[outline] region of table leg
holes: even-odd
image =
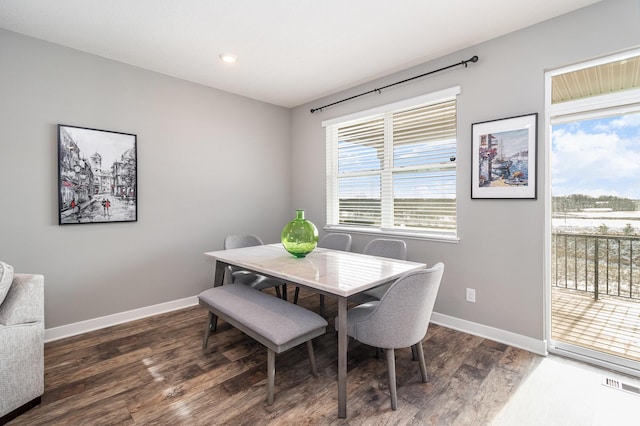
[[[228,266],[227,264],[219,261],[216,261],[213,286],[216,287],[222,285],[223,283],[226,267]]]
[[[347,396],[347,345],[348,341],[347,330],[347,297],[339,297],[338,300],[338,381],[338,418],[347,418],[346,402]]]

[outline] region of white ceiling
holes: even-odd
[[[292,107],[427,61],[591,4],[600,0],[279,0],[0,0],[0,27],[65,46],[284,107]],[[233,65],[223,64],[218,56],[225,51],[237,55],[239,60]]]

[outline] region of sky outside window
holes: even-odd
[[[565,196],[575,194],[583,194],[595,197],[607,195],[640,200],[640,112],[626,115],[571,122],[552,126],[552,180],[553,196]]]

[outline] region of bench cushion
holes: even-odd
[[[269,345],[260,339],[256,339],[276,351],[279,352],[314,337],[324,333],[328,322],[319,315],[311,311],[283,300],[241,284],[231,284],[212,288],[204,291],[199,296],[199,303],[224,319],[233,320],[268,340],[273,345]],[[246,333],[256,338],[254,334]]]

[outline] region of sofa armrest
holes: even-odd
[[[14,274],[13,282],[4,301],[0,306],[0,324],[11,325],[39,322],[44,322],[44,279],[43,275],[35,274]]]

